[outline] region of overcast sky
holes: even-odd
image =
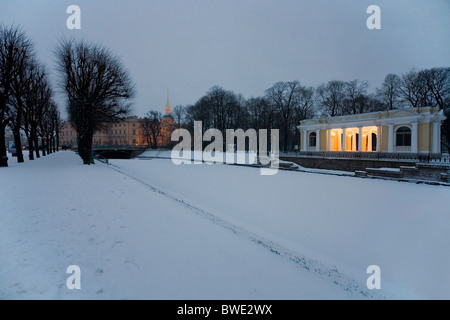
[[[369,81],[372,89],[380,85],[386,75],[391,72],[401,74],[412,68],[418,69],[450,65],[450,0],[221,0],[35,0],[0,0],[0,23],[21,25],[34,41],[41,60],[54,72],[54,56],[52,52],[59,38],[80,37],[107,46],[120,56],[136,84],[137,96],[134,101],[133,114],[141,115],[152,108],[163,112],[166,100],[166,89],[170,88],[171,106],[193,104],[215,84],[248,97],[261,95],[277,81],[300,80],[303,84],[314,86],[330,80],[351,80],[356,78]],[[81,7],[82,30],[69,31],[66,26],[66,8],[73,3]],[[368,30],[366,25],[368,5],[380,5],[382,17],[382,30]]]

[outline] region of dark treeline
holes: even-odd
[[[286,151],[294,150],[299,141],[299,133],[296,127],[301,121],[308,118],[347,115],[410,107],[416,108],[431,106],[441,108],[448,117],[442,126],[443,144],[450,151],[450,67],[416,71],[412,70],[402,75],[389,74],[375,92],[368,92],[369,82],[360,80],[346,81],[332,80],[315,88],[304,85],[298,81],[278,82],[266,90],[263,96],[246,99],[241,95],[217,86],[213,87],[193,105],[174,107],[173,114],[176,127],[185,126],[193,132],[194,121],[203,121],[203,131],[213,128],[218,129],[225,135],[225,129],[279,129],[281,150]],[[0,30],[0,166],[8,166],[7,150],[4,142],[6,126],[12,129],[18,154],[18,161],[23,162],[21,131],[27,136],[30,160],[58,149],[58,134],[61,123],[60,114],[54,101],[47,70],[37,59],[32,42],[20,27],[1,25]],[[115,122],[125,117],[129,112],[129,102],[135,94],[134,85],[120,59],[106,48],[83,41],[69,41],[60,42],[56,51],[57,65],[60,76],[60,88],[67,96],[67,110],[70,122],[77,132],[78,153],[86,165],[92,162],[92,140],[94,132],[101,129],[104,123]],[[142,123],[147,142],[154,147],[161,132],[161,113],[149,112]]]
[[[7,125],[12,129],[18,156],[17,159],[19,163],[24,162],[22,150],[21,132],[25,133],[28,141],[29,153],[29,159],[33,160],[40,157],[40,151],[44,155],[57,151],[58,134],[61,123],[60,114],[54,101],[46,69],[37,59],[32,42],[20,27],[0,25],[0,167],[8,166],[7,150],[5,144],[5,132]]]
[[[450,117],[450,68],[434,68],[420,71],[412,70],[402,75],[388,74],[379,88],[372,92],[368,93],[369,83],[358,79],[348,82],[335,80],[322,84],[315,88],[302,85],[299,81],[285,82],[278,82],[265,91],[265,95],[260,97],[246,99],[240,95],[217,86],[213,87],[193,105],[177,106],[175,115],[176,123],[185,123],[188,129],[193,130],[194,121],[203,121],[203,131],[213,128],[218,129],[225,133],[225,129],[280,129],[280,148],[284,151],[294,150],[295,146],[299,144],[299,134],[296,128],[302,120],[319,116],[323,117],[348,115],[402,108],[416,108],[428,106],[439,107]],[[450,149],[450,119],[447,119],[442,126],[443,140],[444,146]]]
[[[24,162],[21,137],[23,132],[26,136],[29,149],[29,159],[32,160],[48,153],[56,152],[59,148],[59,133],[62,122],[58,108],[54,101],[49,79],[46,69],[38,60],[31,40],[20,27],[0,25],[0,167],[8,166],[7,149],[5,143],[6,126],[12,129],[19,163]],[[83,41],[62,40],[55,51],[60,79],[60,88],[67,96],[67,110],[70,122],[77,132],[78,152],[85,165],[92,162],[92,141],[94,132],[101,129],[104,123],[115,122],[122,119],[128,114],[130,105],[127,101],[134,96],[134,85],[119,58],[106,48]]]

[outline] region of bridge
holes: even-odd
[[[148,149],[148,147],[124,146],[93,146],[92,150],[95,156],[96,157],[106,159],[129,159],[137,157]]]

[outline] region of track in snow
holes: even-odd
[[[155,193],[162,195],[172,200],[189,209],[196,214],[210,221],[215,224],[232,232],[236,235],[242,238],[252,242],[276,255],[293,263],[299,268],[321,276],[344,290],[362,295],[362,297],[370,299],[385,299],[387,298],[367,289],[366,287],[340,272],[336,266],[329,265],[303,255],[286,248],[273,241],[267,239],[229,222],[197,206],[193,205],[177,196],[162,190],[126,172],[118,166],[109,164],[109,167],[121,174],[140,183]]]

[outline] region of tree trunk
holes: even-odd
[[[40,157],[39,148],[40,150],[39,141],[38,143],[38,138],[36,137],[33,138],[35,149],[36,155],[36,159],[39,159]]]
[[[57,146],[56,140],[57,141],[55,136],[52,137],[52,141],[53,149],[54,153],[58,152],[59,150]]]
[[[287,123],[285,123],[284,128],[284,143],[283,148],[284,152],[288,152],[289,136],[289,124]]]
[[[33,140],[28,137],[27,136],[28,140],[29,156],[29,160],[32,161],[34,160],[34,153]]]
[[[83,164],[86,165],[94,164],[94,163],[91,159],[92,149],[93,131],[91,130],[87,130],[89,131],[85,134],[79,136],[78,147],[78,152],[83,161]]]
[[[23,154],[21,138],[20,133],[20,129],[14,128],[14,140],[16,148],[17,158],[18,163],[24,163],[24,158]]]
[[[41,138],[41,144],[42,156],[45,157],[46,155],[46,148],[45,139],[43,138]]]
[[[5,127],[2,125],[0,125],[0,167],[8,167],[8,160],[6,147],[5,142]]]
[[[49,155],[53,153],[53,151],[51,143],[51,138],[49,137],[47,137],[46,142],[46,146],[47,154]]]

